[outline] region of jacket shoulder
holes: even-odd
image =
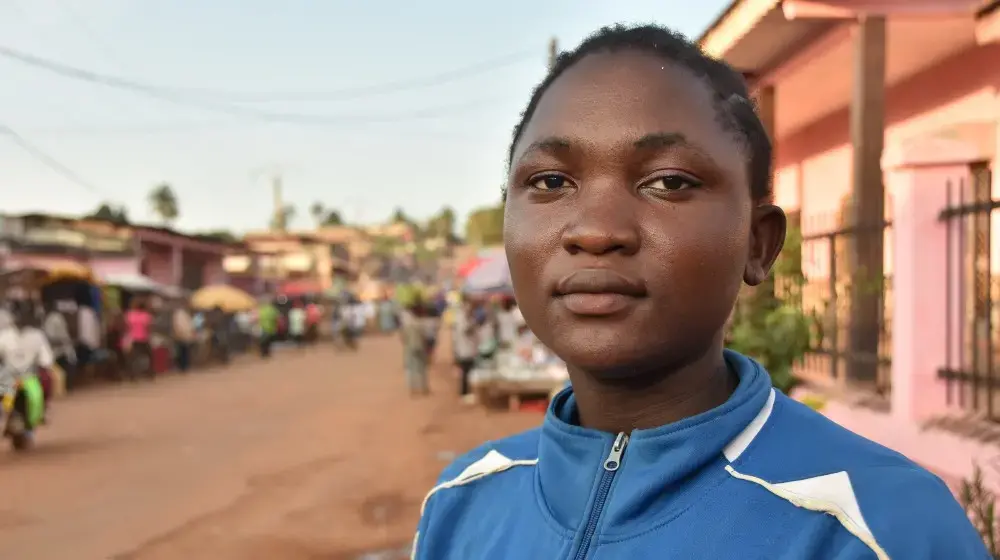
[[[437,481],[437,486],[461,481],[471,477],[479,478],[515,466],[531,463],[537,463],[537,454],[540,428],[536,428],[499,440],[489,441],[459,456],[448,466],[443,470]]]
[[[777,395],[772,414],[758,436],[733,466],[737,471],[749,473],[792,495],[828,505],[827,513],[839,513],[852,529],[871,538],[889,557],[917,560],[943,558],[958,560],[988,558],[983,542],[949,488],[940,478],[901,454],[850,431],[810,408],[783,395]]]
[[[944,558],[956,560],[989,559],[983,540],[974,527],[946,484],[937,476],[916,465],[902,466],[863,469],[852,473],[851,479],[856,492],[861,512],[872,533],[891,558],[901,558],[918,560]]]

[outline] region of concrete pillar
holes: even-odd
[[[852,146],[852,201],[847,214],[848,222],[846,226],[856,228],[855,232],[846,236],[848,274],[851,279],[850,310],[847,356],[847,375],[849,379],[869,382],[877,380],[878,365],[877,360],[881,317],[884,304],[883,283],[884,234],[882,226],[885,219],[885,199],[881,161],[883,157],[885,114],[886,22],[883,16],[864,16],[858,22],[852,36],[854,50],[852,95],[850,107],[850,130]]]
[[[891,409],[893,417],[903,421],[923,421],[945,410],[947,404],[946,383],[936,375],[940,368],[947,367],[949,322],[953,333],[961,328],[963,312],[959,305],[947,305],[948,298],[957,299],[947,290],[958,290],[963,268],[955,257],[948,263],[948,228],[961,228],[963,221],[939,221],[939,213],[948,206],[948,188],[950,183],[953,194],[969,181],[970,165],[980,158],[973,147],[955,140],[932,137],[909,142],[886,156],[887,181],[892,197],[894,222],[893,268],[894,282]]]

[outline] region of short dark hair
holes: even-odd
[[[514,130],[508,156],[508,165],[512,163],[514,150],[527,124],[533,115],[542,96],[556,79],[575,64],[590,54],[628,50],[650,53],[682,66],[704,81],[714,93],[714,102],[721,125],[736,134],[747,150],[749,184],[752,197],[757,200],[769,198],[771,194],[772,146],[766,130],[760,119],[743,75],[724,62],[706,55],[698,45],[677,32],[656,25],[629,26],[618,24],[602,28],[587,38],[575,49],[558,55],[553,66],[543,81],[535,87],[529,102]]]

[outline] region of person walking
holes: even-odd
[[[55,362],[62,371],[67,388],[73,387],[77,377],[77,357],[75,347],[65,316],[53,306],[48,309],[42,328],[52,350]]]
[[[129,379],[133,381],[140,377],[155,378],[152,361],[151,332],[153,321],[153,316],[148,309],[146,302],[135,296],[131,303],[131,308],[124,316],[125,326],[124,349],[127,356],[127,365],[126,372]]]
[[[288,329],[289,335],[296,345],[300,346],[304,345],[307,325],[307,314],[301,302],[297,300],[292,306],[288,313]]]
[[[189,371],[191,364],[191,357],[192,349],[196,341],[196,332],[188,304],[184,302],[179,302],[175,308],[172,317],[172,332],[175,349],[175,359],[177,367],[180,372],[185,373]]]
[[[257,317],[257,321],[259,332],[259,348],[261,357],[265,359],[271,357],[271,351],[274,340],[278,332],[278,326],[279,312],[277,308],[273,303],[271,298],[264,298],[258,310]]]
[[[426,309],[420,301],[416,301],[407,307],[402,314],[400,327],[404,351],[404,364],[407,386],[411,397],[428,395],[430,391],[427,376],[427,365],[428,361],[426,327],[423,321]]]
[[[477,336],[477,328],[474,318],[474,303],[470,300],[464,300],[455,314],[452,332],[452,345],[456,363],[459,369],[459,383],[458,392],[463,401],[472,402],[473,398],[470,389],[469,377],[474,367],[478,349]]]

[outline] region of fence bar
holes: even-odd
[[[952,267],[953,255],[952,224],[949,220],[944,222],[946,239],[945,274],[946,292],[945,303],[946,309],[945,342],[946,346],[945,353],[945,371],[957,370],[952,359],[953,313],[953,290]],[[954,396],[954,380],[950,376],[946,380],[946,401],[949,406],[953,404]],[[950,209],[952,202],[952,192],[953,186],[950,179],[946,185],[946,209]]]
[[[837,255],[836,236],[828,235],[829,251],[829,274],[830,304],[833,315],[833,326],[831,336],[831,349],[830,360],[831,376],[835,379],[840,379],[840,346],[839,342],[840,334],[840,313],[837,290]]]
[[[992,212],[985,212],[980,216],[985,222],[984,226],[985,234],[983,242],[983,250],[986,257],[986,267],[985,278],[977,272],[977,276],[985,281],[985,324],[986,347],[986,376],[985,380],[986,388],[986,404],[988,417],[993,418],[993,356],[994,352],[992,320],[992,241]],[[986,183],[987,194],[991,187],[990,183]],[[988,194],[988,198],[992,197]]]
[[[960,281],[958,286],[957,301],[959,313],[959,320],[957,336],[958,354],[958,370],[965,370],[965,332],[966,328],[964,308],[966,301],[965,297],[966,287],[966,282]],[[966,230],[964,221],[960,221],[957,228],[958,262],[957,270],[964,281],[966,269],[965,256],[967,254],[965,238]],[[958,187],[958,196],[959,208],[965,205],[965,181],[960,179]],[[959,396],[959,406],[966,407],[966,387],[968,379],[966,382],[961,383],[958,390]],[[975,400],[973,399],[973,409],[975,409]]]

